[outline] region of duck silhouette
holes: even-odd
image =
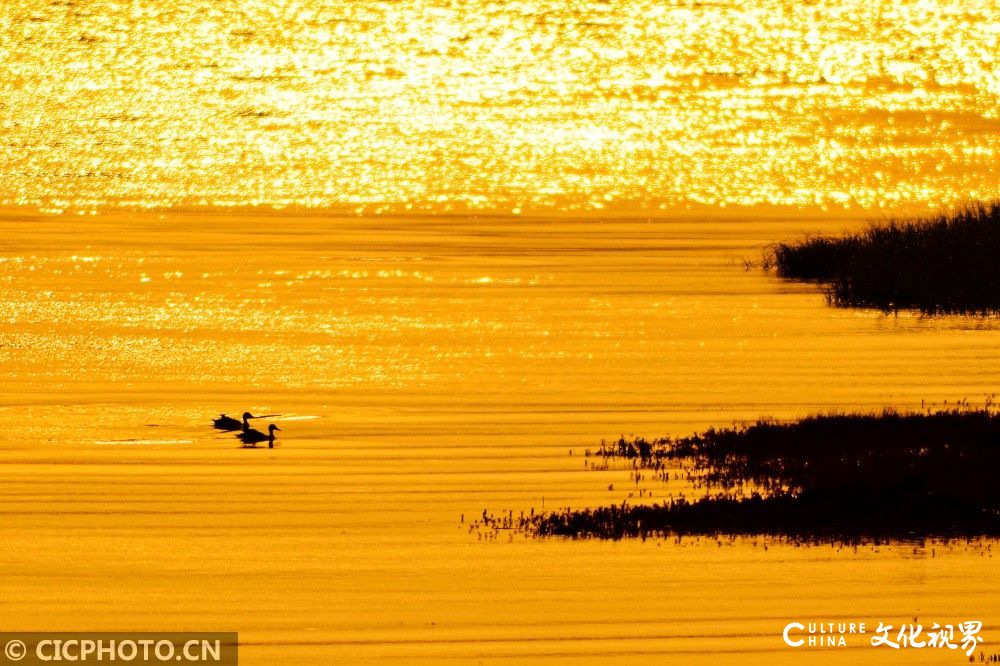
[[[275,435],[275,431],[280,431],[282,430],[273,423],[268,426],[268,435],[256,429],[248,428],[236,435],[243,443],[245,447],[255,447],[259,443],[267,441],[270,448],[274,448]]]
[[[248,420],[255,418],[250,412],[244,412],[242,418],[242,422],[223,413],[219,418],[213,419],[213,424],[214,428],[225,431],[249,430],[249,425]]]

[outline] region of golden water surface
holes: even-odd
[[[870,623],[983,621],[988,655],[1000,639],[1000,588],[991,544],[837,548],[723,539],[607,543],[501,537],[485,542],[467,527],[480,513],[639,501],[626,469],[588,470],[583,451],[618,433],[676,434],[762,415],[788,417],[832,409],[919,407],[920,399],[977,401],[1000,385],[996,320],[932,319],[828,308],[817,290],[742,268],[773,237],[858,225],[858,220],[739,214],[696,219],[335,218],[328,215],[240,217],[206,212],[68,218],[11,213],[0,222],[0,369],[0,517],[0,622],[7,630],[86,629],[239,630],[244,664],[341,663],[359,659],[580,661],[830,663],[960,663],[965,655],[945,650],[879,651],[857,638],[847,647],[807,653],[784,646],[779,635],[786,622],[856,620]],[[279,448],[244,450],[209,426],[211,416],[246,409],[279,415]],[[690,490],[673,481],[645,483],[655,501]]]
[[[788,649],[779,635],[787,622],[948,623],[982,619],[985,654],[1000,653],[1000,589],[992,542],[847,548],[785,544],[765,539],[600,542],[485,535],[468,528],[478,515],[664,499],[696,491],[682,482],[630,484],[628,469],[594,470],[584,451],[620,434],[675,435],[766,415],[785,418],[834,409],[919,408],[921,400],[980,402],[1000,386],[996,319],[898,317],[827,307],[817,289],[743,267],[773,240],[860,227],[864,217],[998,196],[1000,6],[990,0],[892,2],[419,2],[9,0],[0,9],[0,499],[0,628],[18,630],[238,630],[245,664],[329,664],[401,659],[431,663],[499,662],[742,663],[965,663],[960,651],[875,649],[856,636],[846,648]],[[213,416],[248,409],[282,426],[277,449],[244,450],[209,426]]]
[[[936,205],[997,195],[1000,7],[994,0],[672,2],[527,0],[514,2],[257,0],[223,3],[206,0],[166,0],[159,2],[6,0],[0,11],[0,202],[85,211],[109,205],[245,204],[335,206],[351,210],[460,209],[520,210],[751,203],[840,206]]]

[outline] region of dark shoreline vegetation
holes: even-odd
[[[495,519],[484,513],[482,527],[518,531],[535,536],[612,539],[694,535],[764,535],[799,540],[853,542],[1000,537],[1000,415],[988,401],[985,408],[913,413],[836,414],[812,416],[790,423],[762,420],[746,426],[718,429],[676,439],[619,439],[590,454],[609,460],[628,460],[634,469],[652,470],[666,480],[669,461],[692,463],[694,478],[702,480],[710,493],[696,500],[676,499],[660,504],[623,504],[591,509],[568,509]]]
[[[910,220],[895,220],[843,237],[811,237],[799,241],[778,243],[770,248],[764,260],[765,268],[775,268],[780,277],[824,283],[828,301],[833,305],[876,308],[887,313],[912,308],[926,314],[1000,315],[1000,205],[1000,200],[987,203],[974,203],[954,213]]]

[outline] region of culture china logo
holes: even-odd
[[[786,645],[792,648],[835,648],[856,645],[860,641],[874,648],[899,650],[909,649],[956,650],[971,658],[984,639],[981,635],[983,623],[977,620],[969,620],[951,624],[941,624],[935,621],[928,627],[916,622],[894,625],[879,621],[873,632],[869,630],[869,622],[790,622],[783,628],[782,637]]]

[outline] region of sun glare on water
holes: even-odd
[[[0,203],[87,211],[107,206],[246,205],[336,207],[359,212],[486,209],[500,212],[741,204],[887,206],[911,200],[936,205],[997,195],[998,128],[1000,8],[988,0],[886,3],[846,2],[578,2],[544,1],[476,4],[410,0],[398,3],[277,1],[229,3],[183,0],[146,4],[107,2],[13,2],[0,9]]]

